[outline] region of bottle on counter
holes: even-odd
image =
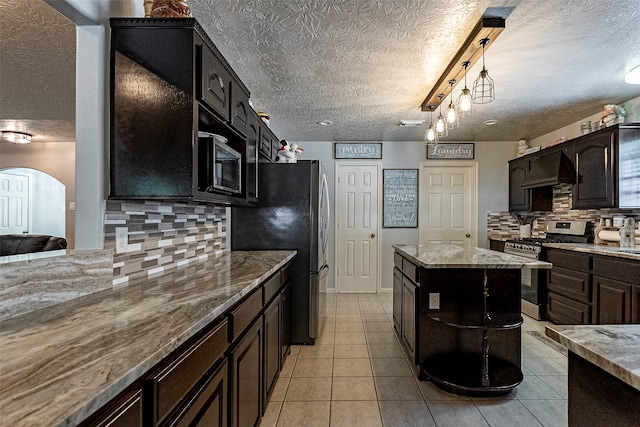
[[[624,221],[624,225],[620,229],[620,248],[633,248],[635,245],[635,219],[632,217],[627,217]]]

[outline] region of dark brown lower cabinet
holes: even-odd
[[[640,323],[640,285],[634,285],[632,288],[632,323]]]
[[[290,351],[292,339],[291,318],[291,312],[292,308],[291,303],[291,289],[290,282],[286,282],[282,291],[281,310],[281,327],[282,337],[281,341],[282,349],[282,354],[281,359],[283,365]]]
[[[402,304],[402,274],[400,270],[396,267],[393,271],[393,321],[395,329],[401,334]]]
[[[163,425],[169,426],[182,427],[194,427],[198,426],[215,427],[226,427],[228,423],[227,408],[228,368],[226,358],[215,371],[214,373],[207,377],[202,385],[186,403],[183,411],[178,414],[175,419]]]
[[[632,320],[631,310],[632,294],[632,286],[626,283],[598,276],[594,276],[593,280],[594,284],[593,309],[593,324],[613,324],[630,323]]]
[[[281,297],[277,296],[264,311],[263,320],[264,350],[264,359],[263,372],[264,376],[263,387],[263,398],[262,407],[264,411],[275,386],[281,366],[282,349],[281,342],[280,326],[281,312]]]
[[[121,398],[103,408],[100,412],[81,424],[82,427],[134,427],[143,426],[143,414],[142,393],[142,389],[136,389],[124,393]]]
[[[261,406],[262,384],[262,337],[263,333],[262,322],[259,318],[249,329],[246,334],[229,353],[231,378],[231,427],[252,427],[258,425],[262,416]]]
[[[416,321],[415,313],[416,309],[416,285],[405,277],[403,279],[402,314],[402,336],[404,344],[409,351],[415,364],[416,354],[415,349],[416,333],[416,329],[415,325]]]

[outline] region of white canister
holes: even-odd
[[[526,224],[524,225],[520,225],[519,230],[519,237],[522,238],[530,238],[531,236],[531,226],[530,224]]]

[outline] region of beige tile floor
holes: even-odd
[[[286,361],[260,426],[367,426],[457,426],[567,426],[567,358],[552,346],[544,343],[529,332],[536,331],[544,333],[545,322],[538,322],[526,316],[522,329],[522,360],[523,382],[508,395],[495,398],[473,398],[446,393],[427,381],[419,382],[413,372],[392,328],[392,294],[326,294],[322,310],[322,326],[319,338],[314,346],[293,346],[291,354]]]

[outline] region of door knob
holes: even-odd
[[[470,237],[470,233],[466,233],[465,236],[465,237],[469,238]]]
[[[375,236],[375,233],[373,233],[369,236],[372,238],[375,238],[376,234]]]

